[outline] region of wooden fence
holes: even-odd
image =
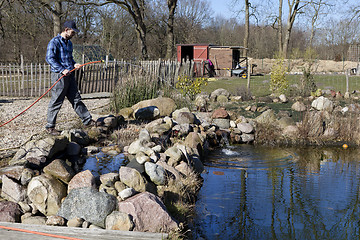
[[[130,78],[137,75],[145,75],[154,79],[174,85],[177,79],[180,74],[193,75],[194,62],[188,62],[181,64],[175,61],[169,61],[160,60],[156,61],[142,61],[138,62],[118,61],[86,65],[79,70],[74,71],[78,84],[81,93],[112,92],[119,81]],[[22,64],[0,64],[0,96],[36,97],[43,95],[51,87],[50,70],[50,66],[46,64],[30,64],[26,65]]]

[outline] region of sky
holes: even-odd
[[[215,14],[216,15],[220,15],[224,17],[225,18],[229,18],[234,15],[233,14],[230,10],[232,0],[207,0],[211,3],[211,7]]]

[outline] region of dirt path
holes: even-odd
[[[46,115],[49,98],[43,98],[27,111],[8,124],[0,128],[0,150],[17,147],[26,142],[32,135],[44,133],[46,121]],[[18,98],[0,97],[0,123],[3,123],[9,120],[18,114],[34,102],[37,98]],[[66,99],[58,116],[56,129],[63,130],[81,126],[81,122],[80,120],[72,108],[71,104]],[[90,111],[94,119],[98,118],[103,110],[107,109],[110,98],[101,98],[99,99],[84,99],[83,101]]]

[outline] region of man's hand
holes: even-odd
[[[68,75],[70,71],[67,69],[66,69],[62,71],[62,74],[66,76],[67,75]]]
[[[77,69],[81,67],[81,64],[77,63],[73,66]]]

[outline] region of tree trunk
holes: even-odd
[[[244,55],[247,56],[248,51],[249,31],[250,27],[249,16],[250,16],[249,11],[249,7],[250,5],[249,0],[245,0],[245,28],[244,45],[245,49],[244,51]]]
[[[167,0],[167,1],[169,12],[167,24],[167,48],[166,59],[172,59],[174,56],[174,41],[175,43],[174,34],[174,17],[175,11],[177,4],[177,0]]]
[[[62,6],[62,2],[60,1],[55,1],[55,8],[53,12],[52,13],[53,17],[54,31],[54,36],[55,36],[60,33],[61,33],[61,20]]]
[[[285,36],[283,48],[283,57],[286,58],[287,58],[288,54],[288,48],[289,46],[291,33],[294,22],[299,9],[300,0],[292,0],[292,2],[290,5],[290,0],[289,1],[289,13],[287,22],[287,26],[285,34]]]
[[[282,34],[283,36],[282,21],[282,14],[283,0],[279,0],[279,4],[278,27],[277,31],[278,41],[278,46],[279,52],[282,56],[282,52],[283,42],[282,40],[283,38]]]

